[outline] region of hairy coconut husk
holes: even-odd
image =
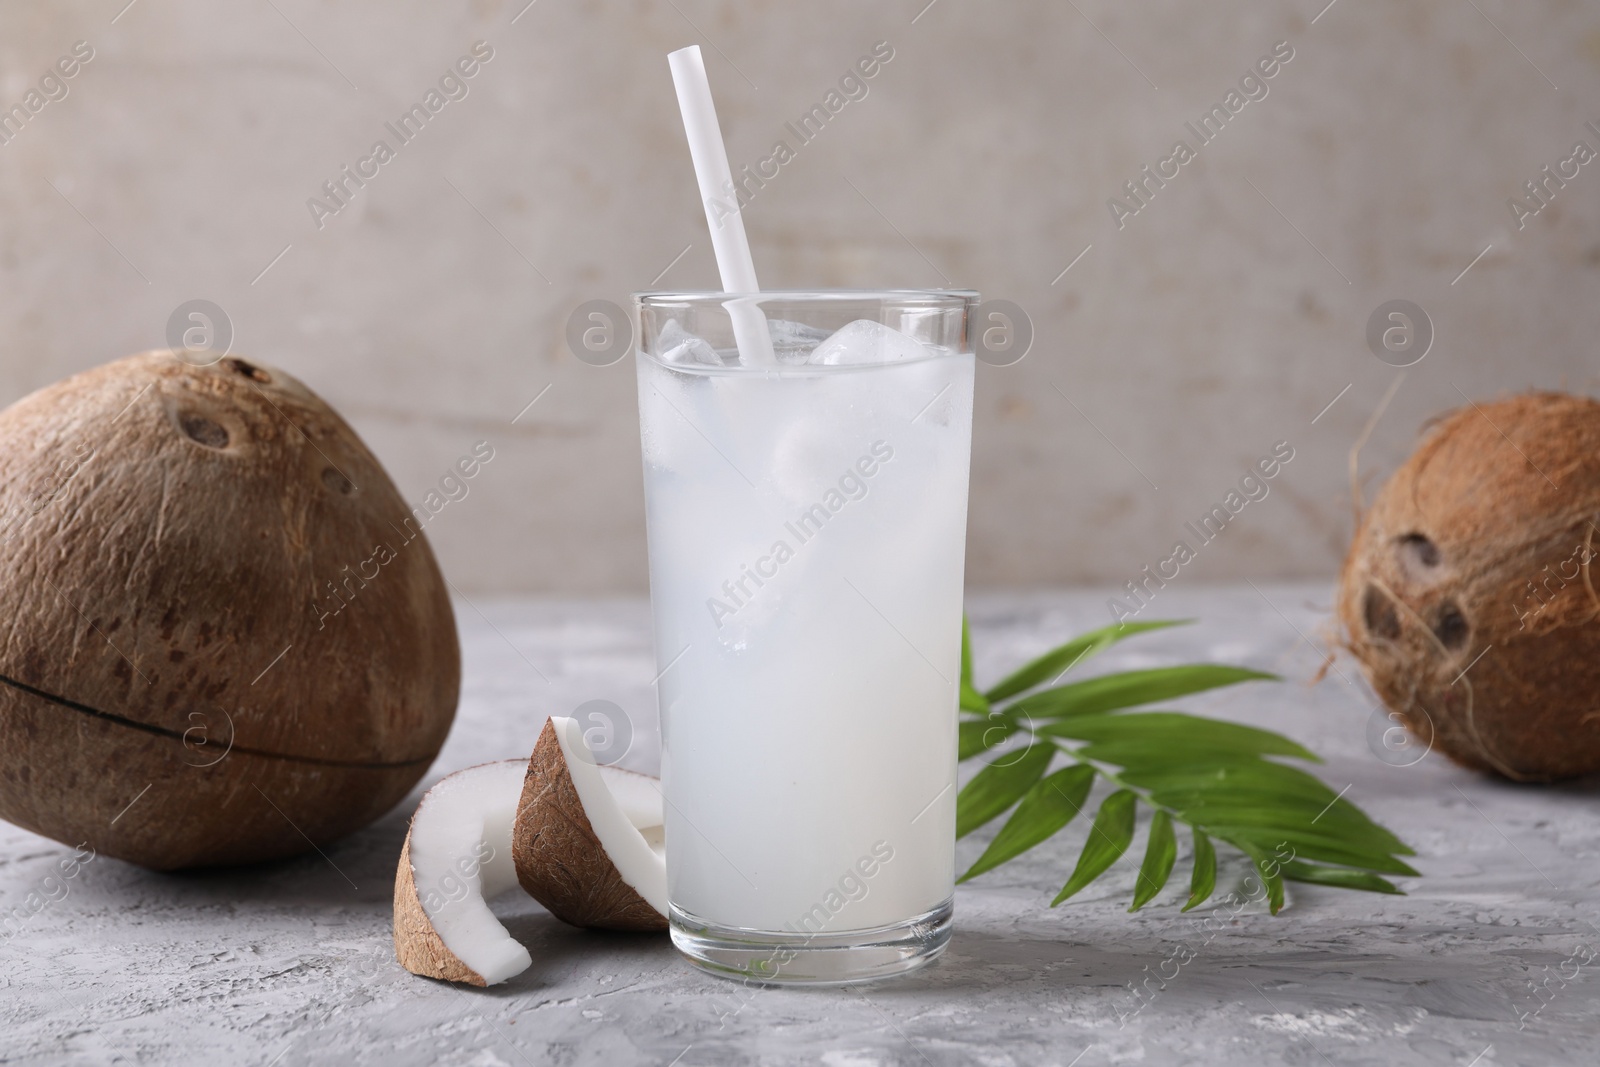
[[[1455,410],[1433,425],[1414,454],[1392,476],[1360,523],[1341,575],[1338,609],[1347,648],[1360,660],[1375,691],[1417,737],[1464,765],[1519,780],[1551,780],[1600,770],[1600,577],[1593,566],[1600,542],[1600,401],[1565,394],[1533,393]]]
[[[37,833],[158,869],[246,862],[294,855],[367,824],[402,798],[432,762],[452,721],[459,687],[459,650],[447,588],[416,522],[376,459],[343,420],[300,382],[281,371],[233,357],[199,368],[164,352],[149,352],[90,370],[31,394],[0,415],[0,816]]]
[[[580,927],[626,931],[665,931],[668,920],[623,879],[590,822],[573,781],[552,722],[547,719],[530,759],[513,832],[513,853],[521,887],[559,919]]]

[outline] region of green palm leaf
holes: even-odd
[[[1368,872],[1343,868],[1319,866],[1291,861],[1284,864],[1282,872],[1284,879],[1297,882],[1391,894],[1403,895],[1402,891],[1386,880]]]
[[[1240,846],[1251,859],[1264,885],[1271,915],[1277,915],[1284,905],[1284,894],[1281,864],[1272,853],[1250,846]]]
[[[1214,849],[1208,836],[1197,827],[1193,831],[1194,853],[1190,895],[1182,910],[1188,911],[1202,903],[1214,893],[1216,874],[1216,862]]]
[[[998,703],[1035,687],[1046,680],[1058,676],[1106,647],[1135,634],[1186,624],[1193,620],[1168,620],[1154,622],[1113,624],[1080,636],[1026,664],[986,691],[984,695],[990,702]]]
[[[962,636],[960,660],[960,680],[963,684],[970,685],[972,681],[973,675],[970,627],[967,617],[963,614],[962,623]]]
[[[961,710],[985,714],[990,710],[989,701],[972,686],[972,660],[969,628],[967,619],[963,615],[959,694],[959,706]]]
[[[1053,908],[1092,882],[1107,870],[1126,850],[1133,836],[1135,812],[1135,795],[1126,789],[1111,793],[1102,803],[1073,873],[1051,904]]]
[[[957,835],[964,836],[1016,807],[961,881],[986,873],[1059,833],[1081,810],[1097,777],[1116,786],[1100,805],[1071,875],[1051,906],[1063,902],[1103,875],[1130,847],[1140,802],[1153,810],[1131,910],[1143,908],[1167,885],[1177,861],[1176,824],[1189,826],[1193,840],[1187,911],[1208,900],[1216,890],[1217,860],[1214,841],[1222,841],[1251,859],[1272,913],[1283,908],[1285,880],[1380,893],[1401,892],[1381,874],[1415,876],[1416,870],[1399,858],[1415,852],[1316,776],[1278,760],[1320,762],[1314,753],[1276,732],[1176,711],[1123,711],[1274,675],[1246,668],[1201,663],[1108,674],[1039,689],[1083,660],[1129,636],[1177,624],[1152,622],[1100,628],[1050,650],[981,693],[972,681],[970,633],[963,621],[960,708],[972,716],[959,723],[959,758],[965,761],[1022,736],[1030,744],[994,753],[957,796]],[[1072,762],[1048,774],[1058,755]]]
[[[1418,872],[1402,861],[1377,850],[1362,847],[1358,840],[1343,836],[1311,833],[1294,827],[1242,827],[1205,825],[1207,833],[1243,847],[1248,846],[1269,851],[1284,845],[1297,856],[1329,863],[1400,875],[1417,876]]]
[[[1103,675],[1036,692],[1013,703],[1007,710],[1016,716],[1030,718],[1058,718],[1064,716],[1086,715],[1169,700],[1225,686],[1256,680],[1277,680],[1277,676],[1250,669],[1208,664],[1192,664],[1179,666]]]
[[[1020,728],[1017,724],[1002,718],[986,718],[964,721],[958,725],[958,760],[965,760],[999,745],[1017,732]]]
[[[1169,813],[1158,808],[1152,820],[1148,836],[1146,854],[1139,873],[1133,901],[1128,911],[1136,911],[1157,895],[1167,882],[1176,860],[1176,840]]]
[[[1270,731],[1176,712],[1140,712],[1136,713],[1079,715],[1062,719],[1034,730],[1040,735],[1073,739],[1111,746],[1127,746],[1131,756],[1143,752],[1154,758],[1150,762],[1171,763],[1174,759],[1194,762],[1190,755],[1200,749],[1208,753],[1251,755],[1282,755],[1320,763],[1319,758],[1299,744]],[[1109,759],[1126,766],[1138,760]]]
[[[1073,765],[1052,773],[1034,784],[1022,798],[1016,809],[979,859],[958,881],[964,882],[1009,860],[1054,835],[1080,812],[1095,778],[1093,769],[1083,765]]]
[[[1020,799],[1044,773],[1057,750],[1049,742],[1031,742],[1026,750],[1003,753],[981,771],[957,794],[957,838],[962,837],[995,818]]]
[[[1317,778],[1297,768],[1260,759],[1230,757],[1186,766],[1140,766],[1127,768],[1120,776],[1125,781],[1148,789],[1154,793],[1194,791],[1209,797],[1224,795],[1240,787],[1275,795],[1331,804],[1338,795]]]
[[[1319,827],[1387,854],[1414,855],[1414,851],[1399,841],[1392,833],[1372,822],[1356,808],[1348,815],[1269,793],[1235,793],[1224,796],[1216,803],[1171,803],[1165,800],[1159,801],[1179,814],[1185,821],[1202,826],[1271,827]]]

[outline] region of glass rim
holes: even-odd
[[[981,299],[979,292],[972,289],[941,288],[907,289],[828,288],[824,289],[775,289],[745,292],[686,290],[645,290],[631,293],[635,307],[679,307],[702,304],[721,304],[735,300],[749,300],[753,302],[809,302],[821,304],[868,300],[896,304],[952,308],[975,306]]]

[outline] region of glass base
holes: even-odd
[[[672,942],[694,965],[722,977],[762,985],[838,985],[875,980],[911,972],[932,961],[945,950],[952,932],[953,900],[948,899],[933,910],[900,923],[864,930],[812,934],[792,931],[769,932],[717,926],[671,905],[669,918]]]

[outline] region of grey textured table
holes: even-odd
[[[895,982],[845,991],[750,990],[691,971],[662,938],[598,935],[567,928],[515,893],[495,909],[532,950],[534,967],[504,986],[473,992],[410,976],[392,961],[389,902],[395,862],[415,797],[365,832],[303,859],[240,871],[159,876],[106,858],[89,862],[58,898],[0,947],[0,1063],[83,1063],[591,1065],[802,1064],[1214,1064],[1595,1064],[1600,1026],[1600,946],[1600,797],[1592,784],[1530,788],[1487,781],[1431,755],[1408,767],[1378,758],[1368,743],[1374,706],[1348,660],[1315,685],[1331,590],[1301,585],[1163,591],[1163,615],[1201,617],[1202,624],[1138,638],[1105,655],[1098,668],[1213,659],[1275,669],[1290,681],[1216,692],[1187,703],[1194,710],[1282,730],[1326,756],[1323,777],[1416,847],[1422,879],[1407,880],[1405,898],[1292,886],[1290,906],[1276,919],[1252,907],[1199,930],[1201,911],[1179,916],[1172,887],[1140,914],[1125,913],[1136,862],[1128,859],[1069,905],[1046,906],[1073,863],[1083,826],[959,890],[953,945],[934,967]],[[446,749],[424,784],[459,766],[527,753],[545,716],[598,697],[615,701],[639,720],[628,764],[651,770],[656,748],[646,607],[639,602],[490,604],[457,603],[467,664],[461,713]],[[1087,593],[981,597],[972,604],[979,682],[1106,617],[1104,599]],[[71,850],[0,824],[0,906],[17,905]],[[1186,943],[1198,954],[1143,1003],[1129,991]],[[970,862],[988,835],[959,843]]]

